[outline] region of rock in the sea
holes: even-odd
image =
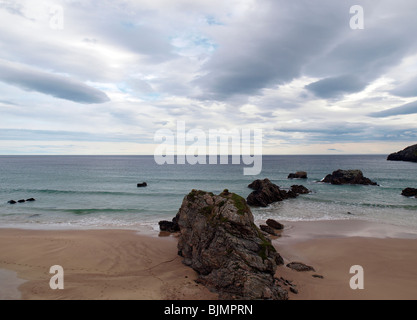
[[[160,221],[159,223],[160,231],[164,231],[172,233],[179,232],[180,230],[178,223],[178,215],[171,220],[173,221]]]
[[[402,191],[402,195],[408,197],[416,197],[417,199],[417,189],[413,188],[407,188]]]
[[[260,225],[260,229],[265,232],[271,235],[276,236],[277,236],[277,235],[274,229],[267,225]]]
[[[9,202],[8,200],[8,204],[14,204],[18,203],[14,200],[10,200]]]
[[[284,225],[280,223],[275,220],[271,219],[268,219],[266,222],[267,225],[272,228],[278,230],[282,230],[284,229]]]
[[[267,207],[269,204],[291,198],[295,198],[299,195],[311,192],[303,186],[294,186],[288,191],[280,189],[280,187],[271,182],[268,178],[263,180],[256,180],[247,186],[254,190],[247,198],[247,203],[252,206],[263,207]]]
[[[289,198],[288,194],[285,190],[281,190],[278,186],[274,184],[268,179],[262,180],[256,180],[247,186],[254,190],[247,198],[247,203],[252,206],[266,207],[270,204],[275,202],[282,201]]]
[[[295,270],[299,272],[303,272],[314,271],[316,270],[312,267],[302,263],[298,262],[292,262],[286,265],[286,266],[291,269]]]
[[[402,161],[417,162],[417,144],[410,146],[401,151],[394,153],[390,154],[387,159],[387,160],[392,161]]]
[[[18,200],[18,203],[25,203],[27,201],[23,199],[22,200]]]
[[[288,292],[279,285],[274,277],[277,265],[283,264],[283,260],[272,245],[270,240],[264,236],[254,223],[253,215],[244,198],[234,193],[224,192],[219,195],[202,191],[193,190],[184,199],[178,214],[178,222],[180,229],[180,233],[178,245],[179,254],[184,258],[183,262],[194,269],[199,275],[197,281],[218,293],[221,299],[278,299],[282,300],[288,298]]]
[[[288,175],[288,179],[307,179],[307,172],[303,171],[299,171],[295,173],[291,173]]]
[[[140,187],[147,187],[148,186],[146,182],[142,182],[144,183],[138,183],[137,185],[138,189]]]
[[[294,185],[292,186],[291,187],[291,191],[295,193],[297,195],[303,194],[307,194],[311,191],[304,186],[300,185]]]
[[[331,174],[327,175],[321,182],[330,183],[334,185],[354,184],[367,185],[378,185],[378,184],[363,176],[363,175],[362,171],[358,170],[342,170],[338,169],[340,170],[335,171]]]
[[[33,198],[28,199],[25,201],[29,202],[33,202],[37,200]]]

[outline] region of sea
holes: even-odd
[[[417,228],[417,199],[402,196],[401,191],[407,187],[417,188],[417,164],[408,162],[392,162],[386,160],[386,155],[288,155],[263,156],[262,171],[258,176],[245,176],[242,169],[249,166],[232,164],[202,165],[181,164],[157,165],[153,156],[0,156],[0,228],[56,229],[139,229],[143,227],[158,230],[158,221],[171,220],[177,213],[185,196],[193,189],[204,190],[218,194],[227,189],[246,198],[252,190],[247,185],[257,179],[269,178],[272,182],[285,189],[295,184],[306,186],[312,193],[273,204],[266,208],[252,208],[255,220],[260,222],[270,218],[283,221],[309,221],[355,219],[378,222],[393,225]],[[330,185],[319,182],[327,175],[338,169],[361,169],[365,176],[376,182],[380,186],[344,185]],[[288,180],[288,174],[297,171],[308,171],[308,180]],[[33,198],[37,201],[11,205],[7,201]],[[138,188],[137,183],[147,182],[148,187]]]

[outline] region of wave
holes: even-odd
[[[323,199],[300,197],[300,198],[296,200],[307,201],[312,201],[310,202],[329,204],[342,205],[354,207],[360,207],[381,208],[400,209],[413,210],[417,210],[417,205],[403,204],[404,205],[398,204],[388,204],[359,202],[354,203],[346,201],[329,199]]]
[[[29,195],[36,194],[40,194],[61,195],[59,194],[68,195],[89,195],[110,196],[108,195],[117,196],[135,196],[142,195],[140,196],[161,197],[168,196],[185,195],[185,193],[176,192],[168,193],[162,193],[160,192],[156,193],[138,191],[136,192],[107,191],[93,191],[71,190],[66,190],[44,189],[13,189],[8,191],[8,193],[12,193],[31,194]]]

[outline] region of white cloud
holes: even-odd
[[[402,145],[414,140],[417,117],[414,106],[417,71],[415,60],[417,22],[414,16],[417,6],[415,1],[400,0],[394,4],[390,1],[362,1],[365,11],[365,30],[350,30],[349,25],[349,3],[328,0],[272,1],[239,0],[227,1],[164,0],[146,1],[80,1],[68,0],[56,1],[2,0],[0,6],[0,103],[2,139],[6,141],[8,135],[16,137],[16,130],[20,130],[20,139],[25,139],[24,130],[45,131],[49,134],[37,134],[38,140],[45,140],[42,148],[28,148],[34,152],[73,153],[76,138],[84,135],[83,144],[101,143],[97,149],[104,153],[127,153],[113,141],[114,137],[127,148],[140,137],[140,143],[151,145],[154,132],[163,127],[175,127],[176,121],[185,121],[188,129],[233,128],[262,128],[265,135],[264,145],[271,151],[288,153],[335,152],[380,152],[396,141]],[[62,31],[49,27],[51,5],[62,5],[65,20]],[[57,140],[62,139],[62,131],[75,140],[57,147]],[[0,153],[7,153],[11,147],[2,144]],[[370,149],[373,140],[378,147]]]

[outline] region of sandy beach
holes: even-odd
[[[160,237],[154,234],[123,230],[86,230],[80,231],[66,230],[43,231],[39,230],[0,229],[0,299],[127,299],[150,300],[216,300],[217,295],[208,291],[205,287],[194,282],[197,276],[193,270],[183,265],[177,253],[177,240],[175,236]],[[406,228],[359,221],[348,220],[344,221],[304,222],[288,222],[280,237],[273,240],[274,245],[287,262],[298,261],[313,266],[316,271],[304,273],[294,271],[284,266],[278,267],[277,276],[290,280],[297,286],[298,294],[290,293],[290,299],[417,299],[417,232]],[[49,268],[54,265],[61,265],[64,270],[64,290],[51,290],[49,286],[50,277]],[[361,265],[364,270],[364,290],[352,290],[348,284],[352,275],[348,272],[352,265]],[[323,279],[313,277],[314,274],[323,276]]]

